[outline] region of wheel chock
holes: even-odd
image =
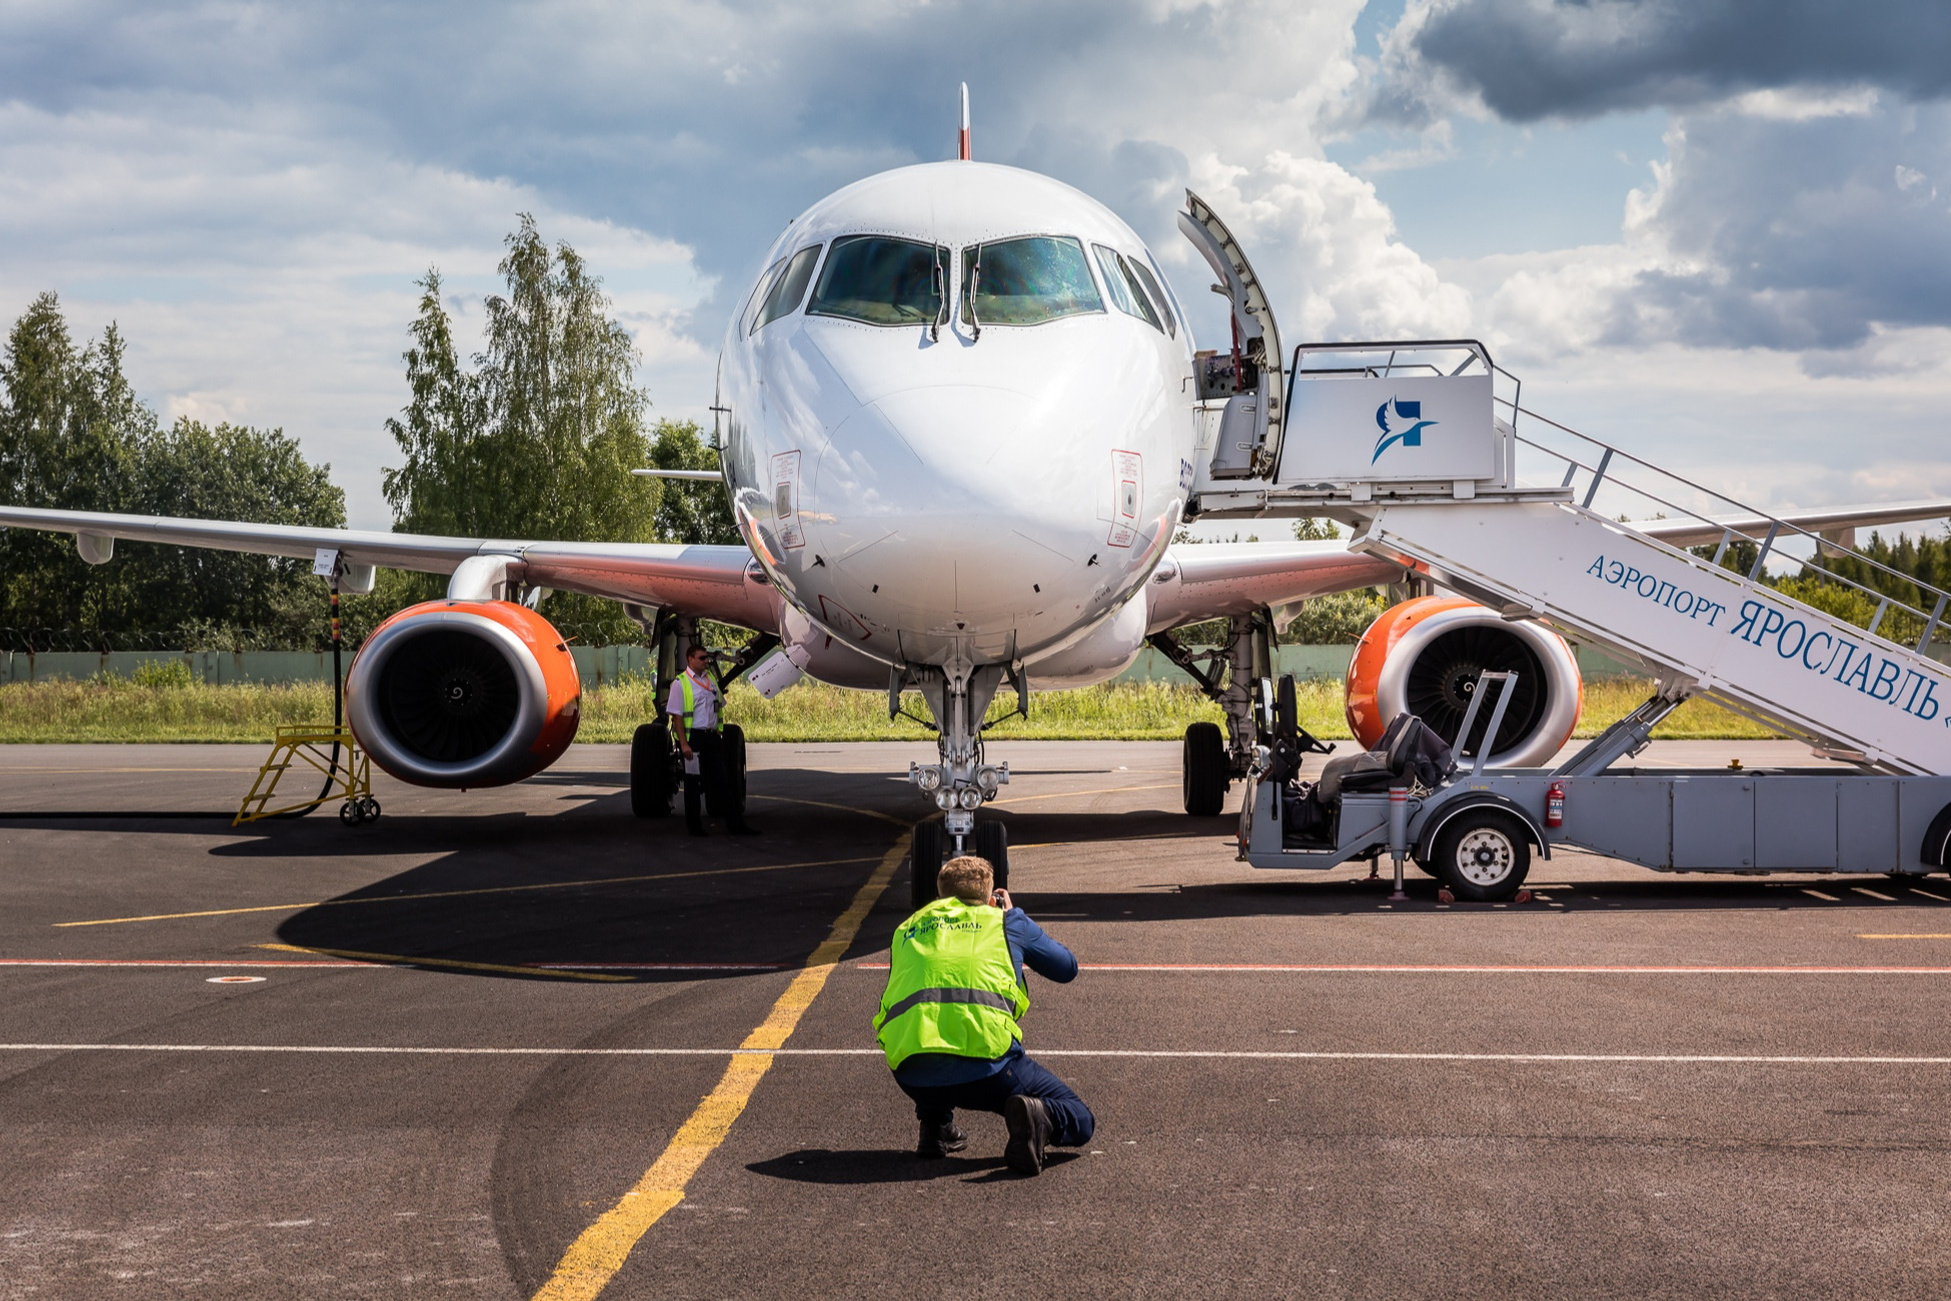
[[[1452,891],[1446,886],[1441,886],[1438,891],[1437,896],[1438,901],[1443,904],[1451,904],[1455,902],[1455,897]]]

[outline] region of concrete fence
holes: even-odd
[[[236,652],[0,652],[0,683],[87,679],[102,675],[131,678],[142,664],[184,663],[194,679],[208,684],[330,682],[332,661],[330,653],[266,651]],[[641,646],[572,647],[584,687],[598,687],[651,672],[651,655]],[[1294,674],[1298,679],[1342,679],[1354,650],[1351,645],[1280,646],[1278,653],[1281,672]],[[1157,650],[1147,647],[1117,682],[1185,682],[1190,680]],[[1582,673],[1590,680],[1630,673],[1631,669],[1587,647],[1576,652]],[[1932,646],[1934,656],[1951,658],[1951,646]]]

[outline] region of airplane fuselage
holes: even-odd
[[[965,161],[907,167],[865,179],[822,200],[789,225],[765,258],[766,271],[728,330],[722,357],[723,463],[741,533],[790,605],[781,632],[813,653],[810,672],[856,685],[884,685],[889,665],[1044,665],[1065,682],[1117,672],[1143,641],[1143,603],[1133,601],[1181,521],[1191,480],[1196,395],[1189,330],[1147,247],[1103,205],[1053,179],[1014,169]],[[1070,652],[1091,638],[1104,644],[1081,656]]]

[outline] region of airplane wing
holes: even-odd
[[[1842,545],[1853,545],[1854,530],[1951,517],[1951,500],[1928,500],[1868,506],[1848,506],[1780,515],[1780,521]],[[1727,531],[1755,540],[1765,537],[1777,520],[1757,515],[1710,520],[1672,519],[1628,522],[1628,527],[1677,547],[1717,543]]]
[[[1148,585],[1149,609],[1148,632],[1157,632],[1200,620],[1280,607],[1331,593],[1393,582],[1403,578],[1403,568],[1391,562],[1350,552],[1338,541],[1298,542],[1190,544],[1170,547]]]
[[[520,582],[675,610],[763,631],[777,631],[779,599],[746,547],[657,544],[538,542],[459,538],[380,532],[0,506],[0,525],[75,534],[85,557],[107,559],[112,538],[306,559],[322,549],[336,549],[346,563],[449,575],[471,557],[508,558]]]

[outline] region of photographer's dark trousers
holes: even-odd
[[[688,736],[692,751],[698,757],[698,774],[686,772],[683,779],[684,806],[687,826],[695,831],[703,828],[703,799],[708,795],[711,815],[725,818],[729,826],[742,822],[742,811],[734,806],[734,793],[725,762],[726,755],[722,735],[713,729],[690,729]]]
[[[920,1122],[944,1124],[952,1120],[955,1108],[1003,1113],[1006,1100],[1018,1094],[1042,1099],[1052,1123],[1051,1145],[1076,1148],[1089,1142],[1095,1130],[1094,1115],[1075,1093],[1055,1075],[1027,1056],[1018,1056],[1000,1072],[967,1083],[935,1087],[914,1087],[896,1080],[913,1101]]]

